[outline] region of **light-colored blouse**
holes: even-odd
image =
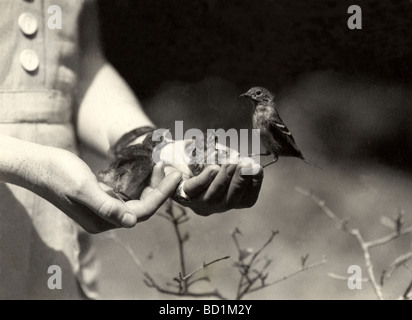
[[[0,133],[40,144],[62,148],[77,153],[76,138],[73,123],[74,90],[76,90],[79,58],[79,32],[84,26],[80,26],[79,20],[83,11],[90,1],[82,0],[0,0]],[[77,224],[48,202],[29,191],[13,185],[0,183],[0,299],[74,299],[86,297],[96,298],[96,274],[98,266],[94,257],[89,235],[80,229]],[[52,275],[48,273],[49,267],[55,265],[61,267],[62,289],[50,289],[47,282]],[[48,12],[49,7],[55,5],[60,6],[62,15],[62,30],[49,28],[48,21],[56,11]]]

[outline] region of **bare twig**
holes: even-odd
[[[306,271],[317,267],[326,263],[327,262],[326,258],[323,258],[322,260],[312,264],[307,265],[300,269],[280,278],[269,283],[263,285],[257,288],[253,288],[251,289],[247,292],[248,294],[277,284],[281,282],[285,281],[301,273]]]
[[[185,209],[178,207],[181,211],[181,214],[175,214],[173,204],[169,201],[169,206],[166,210],[165,214],[158,214],[173,224],[178,243],[180,267],[180,271],[177,277],[173,278],[174,284],[166,283],[166,287],[159,285],[149,272],[144,269],[140,261],[130,246],[130,245],[124,242],[114,233],[109,233],[108,237],[114,240],[124,248],[132,258],[134,262],[142,272],[144,276],[144,282],[149,288],[153,288],[161,293],[175,296],[201,298],[211,297],[219,299],[227,299],[216,289],[212,291],[200,292],[194,292],[188,289],[194,284],[201,281],[210,281],[209,277],[201,277],[194,280],[194,275],[200,271],[216,263],[231,258],[227,256],[213,260],[202,265],[190,273],[186,274],[186,270],[184,244],[189,238],[189,234],[182,234],[180,226],[188,220]],[[306,265],[309,255],[301,256],[301,269],[272,282],[267,283],[266,281],[269,275],[266,271],[273,261],[267,257],[260,257],[262,253],[268,246],[279,232],[273,231],[267,240],[258,250],[248,249],[243,249],[240,245],[236,235],[242,235],[238,228],[232,234],[237,249],[239,253],[237,266],[241,276],[237,293],[236,298],[240,299],[246,295],[276,284],[280,282],[288,279],[302,272],[313,268],[326,262],[325,258],[319,262],[310,265]]]
[[[199,298],[210,297],[214,297],[223,300],[227,299],[219,293],[220,292],[216,290],[209,292],[202,292],[198,293],[194,292],[188,292],[182,293],[166,289],[156,283],[154,279],[147,273],[145,273],[145,278],[144,282],[149,288],[153,288],[157,290],[159,292],[165,294],[177,296],[194,297]]]
[[[370,281],[375,292],[377,296],[380,300],[383,300],[383,296],[382,294],[381,287],[376,280],[373,269],[373,265],[370,258],[369,248],[366,241],[363,238],[359,230],[353,228],[349,228],[346,221],[338,217],[331,209],[326,206],[325,201],[321,199],[316,195],[314,193],[299,187],[294,188],[302,194],[312,199],[322,210],[325,214],[335,222],[337,228],[349,234],[357,239],[363,252],[365,262],[365,266],[367,270]]]
[[[178,242],[180,269],[179,275],[173,279],[177,284],[177,292],[172,290],[166,289],[156,283],[149,273],[145,273],[145,284],[150,287],[153,288],[162,293],[178,296],[205,297],[213,297],[221,299],[225,299],[218,290],[207,292],[196,293],[189,290],[189,287],[200,281],[210,281],[208,277],[204,277],[196,279],[192,279],[193,276],[201,270],[206,268],[209,266],[218,262],[230,258],[227,256],[205,263],[200,267],[188,274],[186,274],[186,266],[184,246],[189,239],[189,234],[187,233],[183,234],[180,228],[180,226],[189,220],[185,209],[179,206],[174,206],[172,201],[170,199],[166,210],[166,214],[159,214],[172,223]],[[175,211],[176,208],[181,211],[179,215]]]
[[[239,253],[241,251],[241,247],[240,246],[237,238],[236,235],[242,235],[242,234],[238,228],[236,228],[232,233],[231,235],[235,243],[236,247]]]
[[[412,293],[411,295],[412,289],[412,280],[402,296],[402,299],[407,300],[411,299],[412,297]]]
[[[258,270],[255,265],[260,261],[257,259],[264,249],[272,242],[274,238],[279,232],[277,231],[273,231],[267,241],[252,255],[249,251],[242,248],[239,243],[237,236],[242,234],[237,227],[232,233],[232,237],[235,243],[236,247],[238,251],[238,260],[236,264],[241,276],[239,280],[236,296],[236,299],[240,300],[244,296],[248,293],[258,280],[260,280],[262,285],[264,284],[266,279],[269,275],[265,273],[271,262],[271,260],[267,260],[266,264]]]
[[[372,241],[366,242],[366,245],[370,248],[371,248],[389,243],[389,242],[407,234],[412,233],[412,226],[409,226],[409,227],[401,229],[400,231],[396,231],[387,235],[383,237]]]
[[[182,235],[180,228],[180,225],[188,221],[188,218],[184,209],[179,207],[181,214],[177,216],[173,210],[173,205],[170,200],[169,206],[166,210],[166,214],[160,213],[159,215],[166,219],[173,224],[178,241],[179,254],[181,270],[179,273],[179,277],[173,279],[178,283],[173,287],[177,287],[177,292],[163,287],[156,282],[149,272],[144,269],[142,264],[130,245],[123,241],[118,235],[113,232],[106,232],[105,237],[114,241],[124,248],[133,260],[134,264],[141,270],[144,276],[144,282],[149,288],[153,288],[161,293],[178,296],[194,297],[198,298],[213,297],[220,299],[227,299],[217,290],[206,292],[202,292],[198,293],[189,291],[188,288],[195,283],[201,281],[209,281],[209,278],[205,277],[192,280],[191,279],[196,273],[220,261],[231,258],[227,256],[205,263],[200,267],[188,274],[185,274],[186,270],[184,250],[184,244],[188,239],[188,234]]]
[[[260,254],[273,240],[276,235],[279,234],[279,231],[273,231],[272,229],[272,233],[271,235],[264,245],[258,250],[253,255],[251,259],[250,265],[252,265],[255,260]]]
[[[400,213],[398,218],[396,221],[396,231],[378,239],[369,241],[365,241],[361,233],[357,228],[348,228],[348,222],[337,216],[331,209],[326,206],[325,201],[312,192],[300,187],[295,187],[296,191],[312,199],[322,210],[325,214],[335,222],[337,228],[356,238],[362,250],[369,279],[378,299],[383,300],[382,288],[375,278],[374,269],[371,259],[369,249],[378,246],[386,244],[395,239],[412,232],[412,226],[403,229],[403,212]]]
[[[216,259],[207,263],[204,263],[203,266],[200,267],[193,271],[187,275],[182,277],[181,281],[185,281],[192,277],[195,274],[203,269],[204,269],[209,266],[220,261],[225,260],[230,258],[230,256],[226,256],[218,259]]]
[[[168,205],[166,212],[170,217],[178,242],[179,257],[180,265],[180,278],[184,275],[186,274],[186,268],[184,250],[184,244],[186,241],[186,237],[182,236],[179,226],[181,224],[179,221],[181,218],[185,216],[185,211],[182,212],[180,216],[176,217],[173,210],[173,204],[171,200],[169,200]],[[187,291],[186,281],[185,283],[185,281],[181,281],[181,289],[180,287],[181,293],[183,293]]]
[[[383,284],[383,280],[385,279],[389,279],[396,270],[401,266],[405,265],[408,261],[412,259],[412,252],[407,252],[409,253],[404,254],[397,258],[390,264],[389,269],[390,270],[384,270],[382,275],[382,279],[381,283]]]
[[[106,233],[105,232],[105,237],[114,241],[124,248],[129,255],[132,259],[135,265],[144,273],[145,273],[145,271],[142,264],[137,256],[129,244],[123,241],[115,232],[111,231],[110,231]]]
[[[348,276],[340,275],[333,273],[328,273],[327,276],[333,279],[338,280],[346,281],[350,278]],[[361,282],[370,282],[370,279],[368,278],[363,278],[362,277]]]
[[[240,273],[240,277],[236,295],[236,299],[240,300],[248,294],[252,293],[277,284],[290,278],[300,273],[318,266],[326,262],[325,258],[319,262],[309,265],[307,265],[308,254],[301,257],[301,269],[274,281],[267,283],[267,279],[269,275],[266,271],[273,261],[265,256],[263,260],[260,257],[262,253],[273,240],[275,236],[280,232],[276,231],[273,231],[267,240],[253,255],[251,251],[246,250],[240,246],[237,236],[242,234],[237,227],[232,234],[232,236],[239,254],[238,255],[238,260],[235,265],[238,269]],[[263,265],[258,262],[264,261]]]
[[[172,222],[173,221],[171,217],[167,215],[162,213],[158,213],[157,215],[162,217],[163,218],[164,218],[170,222]]]

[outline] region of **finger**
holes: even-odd
[[[233,208],[242,200],[242,196],[246,193],[249,183],[253,177],[249,175],[241,175],[242,168],[247,168],[251,166],[251,164],[240,163],[237,167],[234,175],[231,181],[226,197],[226,201],[229,206]]]
[[[194,142],[192,141],[177,141],[174,143],[170,143],[164,146],[162,149],[160,157],[165,163],[171,165],[180,171],[188,175],[192,174],[186,163],[185,158],[185,151],[188,145]]]
[[[102,182],[98,182],[100,187],[104,192],[109,193],[113,192],[113,188]]]
[[[150,192],[154,190],[154,188],[150,187],[145,187],[142,192],[140,198],[140,200],[142,200],[147,197],[147,196]],[[127,202],[130,203],[130,201]]]
[[[163,170],[164,168],[164,163],[162,162],[160,162],[156,164],[153,169],[152,174],[150,181],[150,187],[153,188],[157,187],[163,179],[165,175]]]
[[[89,233],[94,234],[117,228],[119,228],[119,226],[105,220],[99,216],[92,210],[88,207],[81,203],[80,203],[69,197],[70,202],[70,208],[66,211],[64,206],[59,208],[64,212],[69,212],[68,215],[70,217],[78,223],[83,229]]]
[[[218,163],[233,164],[237,164],[240,156],[239,152],[224,145],[217,143],[216,144],[216,149],[218,153],[218,156],[220,161],[224,160],[224,162],[220,162]]]
[[[208,188],[203,199],[207,202],[208,201],[212,202],[220,200],[224,197],[229,186],[232,178],[236,170],[237,165],[223,165],[221,169]]]
[[[260,170],[260,166],[254,159],[250,157],[246,157],[242,156],[240,159],[240,163],[246,164],[250,164],[250,166],[244,167],[242,168],[241,173],[243,175],[254,175],[258,174],[259,170]]]
[[[130,212],[129,208],[123,203],[118,199],[113,198],[100,188],[99,184],[97,182],[87,186],[87,188],[84,192],[85,196],[81,203],[92,210],[96,215],[105,220],[111,223],[116,226],[121,227],[130,228],[135,226],[137,222],[136,216]]]
[[[244,194],[241,201],[240,206],[247,208],[253,207],[258,198],[261,188],[264,176],[263,169],[263,167],[259,165],[261,167],[256,175],[252,177],[251,181],[249,183],[247,190]]]
[[[199,175],[195,177],[189,179],[185,181],[184,186],[184,192],[190,197],[195,197],[197,196],[208,188],[210,184],[219,172],[221,166],[217,165],[211,165],[206,167],[204,171]]]
[[[157,187],[149,191],[142,194],[141,200],[136,200],[127,202],[126,204],[130,211],[134,213],[137,217],[137,222],[140,222],[146,220],[152,216],[158,209],[175,191],[177,186],[181,180],[181,172],[175,171],[164,178]]]
[[[169,165],[165,165],[164,168],[164,172],[165,176],[166,176],[175,171],[181,171],[177,169],[173,166]],[[186,173],[182,173],[182,177],[183,177],[187,176],[186,177],[190,178],[190,176],[185,174]]]

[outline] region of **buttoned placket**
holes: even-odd
[[[20,29],[23,35],[28,38],[35,38],[38,30],[38,22],[36,17],[32,13],[28,12],[23,12],[19,17],[17,22]],[[20,62],[22,67],[29,73],[35,72],[39,67],[40,63],[38,55],[34,50],[30,49],[24,49],[20,54]],[[33,3],[35,0],[24,0],[25,2],[29,2]]]

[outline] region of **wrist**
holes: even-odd
[[[143,142],[149,134],[150,133],[145,133],[147,134],[144,134],[140,136],[130,143],[129,142],[129,146],[137,144],[143,143]]]
[[[120,153],[129,146],[140,143],[142,143],[146,137],[154,132],[155,128],[151,126],[143,126],[145,127],[140,127],[127,132],[120,137],[117,141],[110,149],[110,153],[115,156]]]

